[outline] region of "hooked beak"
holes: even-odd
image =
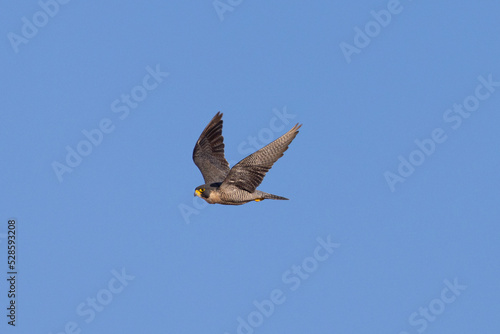
[[[195,193],[194,196],[202,197],[201,196],[201,192],[197,189],[196,191],[195,189]]]

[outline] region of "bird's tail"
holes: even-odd
[[[284,197],[268,193],[262,192],[260,198],[259,198],[254,201],[261,201],[265,199],[282,200],[289,200],[289,199]]]

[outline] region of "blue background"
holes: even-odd
[[[500,81],[499,3],[491,2],[440,3],[402,0],[390,19],[383,15],[393,1],[305,2],[275,1],[233,1],[218,13],[212,1],[180,2],[107,1],[100,3],[73,1],[48,8],[52,15],[40,14],[42,4],[34,1],[2,3],[0,14],[1,56],[1,117],[0,260],[2,271],[0,285],[1,333],[15,331],[7,323],[6,245],[7,219],[17,219],[17,333],[58,333],[65,332],[100,333],[420,333],[488,333],[499,332],[499,205],[500,87],[496,87],[459,126],[443,118],[448,109],[474,95],[480,77]],[[252,136],[262,145],[278,137],[298,122],[305,124],[283,158],[276,163],[259,188],[291,200],[254,202],[238,207],[207,205],[194,199],[194,188],[204,182],[190,156],[196,139],[217,110],[223,112],[226,157],[233,164],[255,149],[248,144]],[[86,131],[94,130],[107,118],[113,128],[71,172],[63,173],[61,182],[53,168],[54,162],[66,165],[67,147],[76,150]],[[421,164],[391,189],[384,173],[398,173],[401,157]],[[415,140],[426,141],[437,127],[443,130],[447,140],[435,144],[431,155],[419,155]],[[271,316],[260,316],[254,303],[268,300],[275,290],[282,292],[282,304],[274,304]],[[153,90],[140,89],[148,69],[169,72]],[[329,237],[340,245],[323,261],[314,260],[318,244]],[[29,37],[19,44],[11,42],[14,33],[22,39],[24,25],[35,20],[40,25],[35,33],[24,27]],[[123,95],[146,93],[133,109],[121,101]],[[305,265],[310,272],[306,279],[290,272],[294,265]],[[112,272],[125,272],[129,279],[121,287]],[[90,320],[92,297],[103,302]],[[341,45],[357,46],[357,52],[346,56]],[[445,281],[462,286],[455,295],[447,288]],[[283,120],[275,117],[285,112],[291,116]],[[431,318],[420,314],[430,307]],[[293,276],[299,287],[286,281]],[[366,38],[358,33],[371,28]],[[239,326],[239,317],[248,324]]]

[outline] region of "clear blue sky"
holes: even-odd
[[[80,1],[33,0],[3,4],[0,12],[1,56],[0,133],[1,137],[0,238],[0,332],[5,333],[298,333],[499,333],[500,219],[499,203],[500,91],[500,4],[491,2],[371,1],[313,2],[220,0],[173,2],[108,1],[90,4]],[[226,158],[233,164],[298,123],[304,124],[294,142],[265,178],[261,190],[288,197],[290,201],[265,201],[236,207],[205,204],[194,200],[193,191],[204,180],[190,157],[196,139],[217,110],[223,112]],[[7,221],[15,217],[17,226],[16,330],[7,324]]]

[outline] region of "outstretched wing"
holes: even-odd
[[[222,127],[223,123],[222,118],[222,113],[218,112],[213,118],[203,131],[195,145],[193,152],[193,160],[194,162],[201,172],[206,184],[210,184],[216,182],[221,182],[224,180],[230,169],[227,161],[224,156],[224,146],[222,132]]]
[[[303,125],[296,124],[292,129],[279,138],[252,154],[242,160],[234,166],[231,169],[225,180],[221,185],[221,189],[232,186],[245,190],[251,193],[259,186],[266,174],[276,161],[281,157],[288,148],[289,145],[298,133],[298,129]]]

